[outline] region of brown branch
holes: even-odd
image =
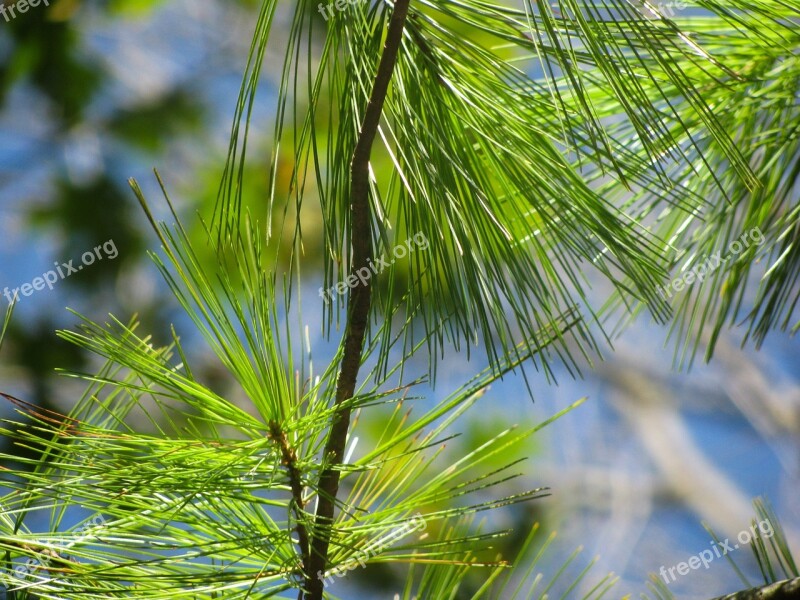
[[[323,456],[327,464],[319,477],[318,504],[313,528],[310,555],[305,571],[305,600],[322,600],[323,582],[317,575],[326,569],[336,498],[339,486],[340,473],[337,467],[343,460],[347,433],[350,425],[351,409],[344,403],[353,397],[360,365],[371,304],[371,281],[368,277],[365,283],[352,287],[349,295],[343,354],[337,384],[335,404],[338,409],[333,417]],[[410,0],[395,0],[384,46],[350,165],[351,185],[351,240],[352,250],[351,277],[361,268],[368,268],[373,255],[371,217],[369,194],[369,164],[372,146],[377,133],[389,84],[393,74],[406,20]]]
[[[800,578],[790,579],[772,584],[716,598],[713,600],[795,600],[800,597]]]
[[[0,548],[5,546],[19,549],[24,555],[34,554],[28,558],[34,558],[38,563],[38,565],[31,565],[36,570],[41,569],[48,572],[69,573],[75,573],[74,566],[79,564],[77,560],[68,556],[63,556],[55,550],[51,549],[42,543],[34,542],[31,543],[21,542],[11,539],[0,540]],[[58,567],[49,566],[54,562]]]
[[[308,564],[309,548],[309,542],[307,530],[304,523],[304,512],[303,487],[301,473],[297,466],[297,455],[294,449],[290,446],[285,433],[277,422],[273,421],[269,423],[270,437],[276,442],[280,449],[282,462],[288,473],[292,497],[292,504],[297,522],[295,529],[298,535],[298,541],[303,569]]]

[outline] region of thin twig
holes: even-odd
[[[348,429],[350,424],[351,410],[345,403],[353,397],[360,365],[371,304],[371,283],[369,279],[365,283],[351,288],[348,303],[348,310],[343,353],[337,384],[335,404],[339,409],[334,415],[323,455],[328,465],[320,475],[318,490],[318,504],[314,522],[309,560],[305,570],[305,600],[322,600],[323,581],[317,577],[317,572],[324,573],[326,567],[336,499],[340,477],[338,466],[343,460]],[[376,74],[371,94],[360,129],[350,166],[351,184],[351,237],[352,253],[351,274],[368,266],[373,254],[371,218],[369,195],[369,164],[372,146],[378,130],[384,103],[401,43],[410,0],[395,0],[383,50]]]
[[[308,564],[309,548],[309,542],[307,530],[304,523],[305,517],[304,510],[303,487],[301,473],[297,465],[297,455],[295,451],[290,445],[286,435],[278,423],[273,421],[269,424],[270,430],[270,436],[280,448],[282,465],[286,468],[292,494],[292,505],[297,523],[295,530],[298,535],[298,541],[303,569]]]
[[[795,579],[787,580],[743,591],[717,598],[714,600],[791,600],[800,598],[800,577]]]

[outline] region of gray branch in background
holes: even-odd
[[[715,598],[714,600],[795,600],[800,599],[800,578],[783,581]]]

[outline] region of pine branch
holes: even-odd
[[[343,355],[337,383],[335,404],[339,409],[334,415],[323,455],[328,465],[320,475],[318,491],[318,505],[313,528],[310,555],[305,568],[306,600],[322,600],[323,582],[316,574],[326,569],[335,504],[340,478],[338,467],[343,459],[352,410],[344,404],[353,397],[361,363],[363,347],[371,304],[371,282],[368,278],[365,283],[352,287],[349,296]],[[351,189],[351,236],[352,252],[351,275],[368,266],[373,254],[369,189],[369,164],[372,147],[380,121],[384,103],[402,40],[410,0],[396,0],[392,13],[384,46],[350,165]]]
[[[755,588],[716,598],[713,600],[792,600],[800,598],[800,578],[795,578]]]
[[[300,548],[302,565],[308,564],[309,548],[309,542],[307,530],[304,521],[304,510],[303,487],[301,473],[297,466],[297,455],[294,449],[290,446],[286,435],[278,423],[273,421],[270,425],[270,436],[278,445],[281,451],[282,463],[286,469],[289,477],[290,486],[292,493],[292,504],[297,522],[295,529],[298,535],[298,544]]]

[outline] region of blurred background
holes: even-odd
[[[110,312],[125,322],[135,313],[156,342],[168,341],[171,322],[191,338],[190,328],[146,254],[158,247],[126,180],[135,177],[155,206],[166,209],[151,169],[158,167],[175,205],[199,241],[203,233],[195,212],[210,216],[227,153],[230,128],[258,4],[253,0],[52,0],[7,20],[0,16],[0,290],[12,290],[71,260],[81,270],[21,299],[0,357],[0,391],[54,410],[66,411],[83,387],[55,373],[56,368],[91,371],[94,360],[56,338],[55,329],[72,327],[77,320],[65,307],[100,321]],[[550,497],[493,515],[491,524],[515,531],[496,546],[509,557],[535,521],[559,533],[541,569],[554,571],[579,545],[584,549],[571,568],[580,570],[597,555],[596,574],[613,571],[622,578],[611,597],[640,596],[649,573],[672,567],[711,546],[703,521],[724,540],[747,530],[754,515],[750,499],[763,495],[772,503],[796,552],[800,550],[800,503],[796,502],[800,464],[800,339],[773,333],[759,351],[740,347],[736,330],[720,342],[711,364],[696,363],[688,373],[675,370],[667,330],[641,318],[609,346],[605,359],[583,369],[582,380],[556,369],[556,381],[528,372],[535,399],[531,400],[522,377],[508,377],[489,391],[462,425],[464,435],[454,443],[470,447],[509,424],[535,425],[585,395],[589,401],[545,429],[530,449],[524,477],[506,483],[503,492],[549,485]],[[278,21],[251,132],[247,197],[264,211],[275,101],[283,25]],[[324,364],[339,338],[323,339],[316,291],[322,282],[314,214],[304,216],[306,298],[303,317],[308,326],[316,364]],[[705,599],[745,587],[725,559],[669,582],[678,598]],[[401,589],[401,574],[386,567],[352,571],[331,590],[344,598],[390,598]],[[446,356],[440,365],[435,389],[416,390],[433,400],[445,396],[486,365],[477,355],[469,362],[462,356]],[[210,354],[197,344],[193,359],[221,387],[231,384]],[[758,571],[749,549],[742,546],[734,558],[754,581]],[[4,453],[29,452],[0,439]],[[13,407],[0,403],[0,417],[9,417]],[[99,246],[91,265],[82,258]],[[597,285],[597,301],[608,291]],[[282,183],[288,185],[290,164]]]

